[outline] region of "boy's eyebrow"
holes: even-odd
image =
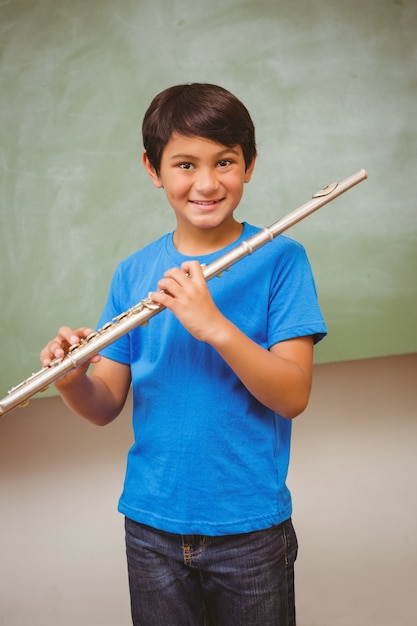
[[[220,151],[215,154],[216,158],[220,158],[225,155],[232,153],[236,155],[239,155],[239,151],[233,147],[228,148],[227,146],[225,149]],[[197,158],[199,158],[195,155],[183,153],[179,153],[174,155],[173,155],[169,158],[172,160],[181,159],[188,160],[192,160]]]

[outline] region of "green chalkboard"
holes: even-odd
[[[0,395],[38,369],[38,351],[62,324],[95,326],[117,261],[174,227],[172,210],[141,169],[141,119],[153,95],[171,84],[196,81],[218,83],[231,90],[246,103],[256,124],[259,155],[256,171],[238,211],[239,218],[265,227],[308,200],[315,191],[364,167],[370,178],[287,233],[304,243],[314,269],[320,300],[331,333],[316,349],[317,363],[417,351],[416,295],[417,185],[417,3],[413,0],[296,0],[219,0],[187,2],[178,0],[14,0],[0,5],[0,136],[0,256],[1,348]]]

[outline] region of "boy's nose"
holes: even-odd
[[[206,194],[209,194],[216,190],[218,186],[218,182],[216,172],[211,169],[205,168],[199,170],[198,174],[195,181],[195,187],[198,192]]]

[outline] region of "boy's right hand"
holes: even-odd
[[[63,357],[68,353],[70,346],[79,344],[81,340],[87,338],[90,334],[94,332],[92,328],[82,327],[75,330],[63,325],[59,329],[56,337],[48,342],[48,344],[40,351],[40,358],[42,367],[49,367],[54,359]],[[100,359],[100,355],[95,355],[87,362],[82,365],[77,367],[71,372],[64,377],[68,380],[68,375],[74,380],[86,372],[90,363],[98,362]]]

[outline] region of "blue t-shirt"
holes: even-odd
[[[134,443],[128,454],[125,484],[119,503],[119,511],[134,520],[161,530],[182,534],[221,535],[242,533],[264,529],[288,519],[292,514],[291,499],[286,483],[290,449],[291,421],[276,414],[256,400],[246,389],[231,369],[211,346],[193,338],[169,310],[164,310],[150,320],[148,326],[136,328],[103,350],[102,355],[130,366],[132,375]],[[214,278],[207,282],[214,301],[223,314],[264,349],[290,338],[312,335],[317,343],[327,332],[318,303],[313,276],[303,246],[281,235],[234,265],[220,277]],[[157,282],[170,267],[181,265],[187,258],[175,249],[171,232],[129,257],[119,265],[112,280],[108,300],[99,323],[99,327],[146,297],[149,291],[157,290]],[[195,258],[202,264],[208,264],[257,232],[258,228],[245,223],[241,237],[231,245],[213,254]]]

